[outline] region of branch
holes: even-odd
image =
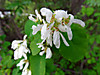
[[[7,11],[14,11],[14,10],[2,9],[0,9],[0,11],[4,12]]]

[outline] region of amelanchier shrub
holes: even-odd
[[[26,35],[24,36],[23,40],[14,40],[12,43],[12,44],[11,48],[14,49],[14,58],[15,60],[20,59],[22,60],[16,65],[20,67],[20,70],[22,70],[22,75],[45,75],[45,71],[46,61],[44,60],[52,58],[52,54],[53,55],[52,51],[56,49],[59,50],[60,54],[65,58],[70,61],[72,61],[76,62],[82,59],[87,51],[86,52],[87,44],[87,37],[85,33],[85,31],[82,27],[86,26],[85,25],[85,24],[82,20],[76,19],[73,18],[75,17],[71,14],[68,14],[67,11],[61,10],[56,10],[52,12],[50,9],[46,8],[41,8],[40,11],[41,15],[39,14],[37,10],[35,10],[36,15],[32,14],[30,14],[29,19],[31,19],[27,21],[25,25],[25,31]],[[79,26],[75,25],[71,26],[72,24],[73,23],[81,25]],[[72,32],[73,30],[73,34]],[[72,38],[73,36],[73,40]]]

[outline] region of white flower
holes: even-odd
[[[22,75],[31,75],[31,70],[25,69],[27,70],[23,70],[22,72]]]
[[[42,56],[44,53],[46,53],[46,59],[50,59],[52,57],[52,53],[50,48],[48,47],[44,47],[43,44],[44,40],[45,41],[44,39],[41,43],[37,43],[38,46],[39,44],[38,48],[41,48],[42,51],[38,54]]]
[[[51,10],[46,8],[41,8],[40,11],[42,15],[42,16],[46,16],[46,20],[49,24],[51,20],[53,14]]]
[[[31,14],[30,15],[28,18],[33,21],[36,22],[38,21],[38,18],[41,22],[42,20],[41,15],[39,14],[37,10],[35,10],[36,15],[36,20],[35,18],[32,17],[35,16],[35,15]]]
[[[61,32],[55,30],[53,36],[53,42],[56,48],[60,48],[60,36],[61,36],[63,41],[66,46],[70,46],[69,45],[62,34],[63,33],[59,33]]]
[[[11,14],[10,10],[9,12],[4,12],[5,15],[10,15]]]
[[[38,54],[42,56],[44,53],[46,53],[46,59],[50,59],[52,57],[52,53],[50,48],[46,48],[41,52]]]
[[[0,17],[3,18],[4,18],[4,16],[0,10]]]
[[[22,69],[24,70],[28,68],[29,64],[28,60],[24,59],[23,59],[17,64],[17,68],[19,65],[20,69],[21,71]],[[23,67],[24,63],[25,64],[24,69]]]
[[[27,40],[26,39],[27,35],[25,35],[23,39],[25,40],[14,40],[12,43],[12,44],[11,48],[15,50],[14,53],[14,58],[15,60],[21,58],[23,56],[26,60],[27,58],[26,53],[29,52],[30,54],[30,51],[27,47]]]

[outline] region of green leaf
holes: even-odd
[[[97,73],[93,70],[88,69],[84,69],[83,71],[83,75],[97,75]]]
[[[100,35],[97,35],[96,38],[96,43],[100,44]]]
[[[72,25],[73,38],[70,42],[67,37],[67,33],[66,32],[64,33],[63,34],[66,39],[68,42],[70,46],[69,47],[65,46],[64,42],[62,41],[61,40],[61,45],[59,51],[62,56],[68,60],[73,61],[71,62],[76,62],[82,59],[88,51],[88,39],[87,34],[84,28],[81,27],[75,24],[76,25]]]
[[[93,15],[96,17],[100,16],[100,12],[99,14],[98,12]]]
[[[36,55],[38,56],[30,56],[30,67],[32,74],[33,75],[45,75],[45,61],[46,63],[45,58],[46,57],[42,56]]]
[[[97,63],[95,67],[94,65],[94,69],[97,71],[98,75],[100,75],[100,63]]]
[[[41,49],[39,48],[38,47],[37,43],[41,43],[41,35],[39,31],[35,36],[34,34],[34,38],[30,45],[30,50],[31,48],[32,54],[33,56],[38,54],[39,53]]]
[[[57,68],[57,72],[56,70],[55,75],[65,75],[65,74],[61,69]]]
[[[7,47],[10,46],[10,42],[6,41],[2,44],[2,47],[5,49],[9,48]]]
[[[19,68],[14,68],[12,72],[12,75],[21,75],[21,73],[19,73],[20,68],[19,70]]]
[[[89,6],[86,10],[86,12],[87,16],[91,16],[93,14],[94,10],[94,8],[90,7]]]
[[[38,24],[30,20],[28,20],[25,24],[25,35],[26,33],[29,37],[31,35],[33,30],[32,31],[32,26],[35,25],[36,25]]]
[[[56,65],[55,67],[53,59],[47,59],[46,62],[46,69],[48,70],[45,70],[49,73],[52,72],[56,70]]]
[[[9,61],[11,61],[11,56],[7,56],[3,57],[3,58],[1,62],[3,65],[3,66],[8,64]]]
[[[84,16],[86,12],[86,10],[85,6],[82,6],[81,12]]]
[[[0,35],[0,40],[4,41],[6,37],[6,35]]]

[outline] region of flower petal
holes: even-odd
[[[42,27],[42,25],[38,25],[38,26],[33,25],[32,27],[33,31],[32,34],[35,35]]]
[[[85,24],[82,20],[76,19],[75,20],[74,18],[73,23],[76,23],[82,26],[83,28],[85,25]]]
[[[32,17],[33,15],[34,14],[30,14],[30,16],[28,18],[33,21],[36,22],[36,19]]]
[[[47,48],[46,53],[46,59],[50,59],[52,57],[52,53],[50,49],[51,48]]]
[[[36,9],[35,12],[37,16],[37,17],[41,22],[42,19],[40,15]]]
[[[22,71],[22,75],[31,75],[31,70],[26,69]]]
[[[29,64],[29,62],[28,62],[24,65],[26,66],[22,69],[25,70],[28,68]]]
[[[25,40],[27,37],[27,35],[24,35],[23,39]]]
[[[59,26],[58,24],[58,29],[63,32],[66,32],[67,28],[66,30],[65,24],[64,27],[61,23]]]
[[[74,16],[71,14],[69,14],[70,18],[69,23],[68,22],[67,26],[71,26],[72,22],[73,24]]]
[[[69,40],[72,40],[72,32],[70,27],[69,26],[65,26],[67,30],[66,29]]]
[[[52,31],[49,31],[51,32],[47,34],[49,34],[47,40],[47,44],[51,46],[52,48]]]
[[[41,56],[46,52],[44,51],[43,51],[38,54]]]
[[[18,48],[19,44],[20,43],[24,41],[22,40],[14,40],[11,45],[11,48],[14,49]]]
[[[61,32],[60,34],[61,36],[65,45],[68,46],[69,46],[69,45],[66,40],[62,34]]]
[[[46,8],[41,8],[40,13],[41,11],[42,16],[46,16],[46,20],[49,24],[52,17],[52,13],[53,14],[51,10]]]
[[[57,10],[53,13],[56,14],[55,17],[58,21],[61,21],[63,17],[64,18],[68,18],[68,16],[67,11],[61,10]]]
[[[22,57],[22,51],[19,50],[21,49],[16,49],[14,52],[14,59],[16,60]]]
[[[20,71],[23,67],[24,62],[25,63],[23,58],[17,65],[17,68],[19,65],[20,69]]]
[[[60,47],[60,38],[59,31],[56,31],[55,29],[53,36],[53,42],[57,49],[58,48]]]
[[[44,24],[41,30],[41,39],[46,39],[48,35],[49,30],[48,32],[47,28],[47,24]]]
[[[25,60],[27,60],[27,56],[24,52],[23,55],[23,56]]]

